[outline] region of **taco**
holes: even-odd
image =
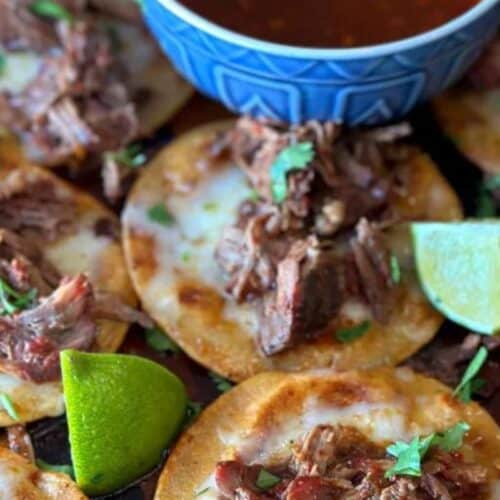
[[[74,188],[45,170],[23,162],[12,140],[4,137],[0,141],[0,292],[0,393],[11,400],[15,415],[4,406],[0,414],[0,426],[4,426],[62,414],[64,407],[59,366],[59,351],[66,348],[115,352],[124,339],[129,323],[136,321],[151,327],[148,318],[134,309],[136,299],[126,271],[121,248],[119,222],[113,214],[90,196]]]
[[[266,373],[255,376],[223,395],[202,413],[198,420],[181,437],[168,460],[158,484],[155,500],[222,499],[226,500],[247,499],[255,500],[344,499],[491,499],[498,498],[500,483],[499,461],[500,453],[500,431],[491,417],[476,403],[465,404],[456,400],[449,389],[435,380],[416,374],[407,368],[385,368],[374,371],[333,374],[326,371],[307,374]]]
[[[43,7],[48,2],[28,0],[2,0],[2,18],[0,22],[0,40],[2,67],[0,74],[0,124],[19,135],[31,160],[46,166],[69,164],[83,166],[93,164],[102,153],[119,152],[133,141],[153,132],[164,123],[185,103],[192,93],[191,87],[177,75],[144,26],[136,3],[131,0],[118,2],[82,0],[65,0],[50,2],[51,10]],[[109,191],[113,191],[112,180],[117,176],[116,167],[104,170]]]
[[[209,124],[186,134],[165,148],[146,168],[130,193],[123,216],[125,254],[131,277],[145,309],[191,357],[211,369],[237,382],[265,370],[297,371],[332,366],[338,370],[396,364],[411,355],[434,336],[443,319],[427,302],[417,284],[406,220],[452,220],[462,218],[461,203],[427,156],[397,138],[408,133],[406,125],[368,131],[340,131],[332,123],[321,126],[315,123],[290,129],[242,118],[234,128],[230,123]],[[281,196],[281,202],[272,201],[275,193]]]
[[[434,109],[438,121],[446,133],[464,155],[489,174],[500,174],[500,43],[500,37],[497,38],[470,72],[467,79],[459,86],[445,93],[434,101]]]
[[[9,450],[0,447],[0,499],[11,500],[39,499],[48,500],[85,500],[87,497],[81,492],[73,481],[66,474],[51,472],[45,472],[40,470],[26,459]]]

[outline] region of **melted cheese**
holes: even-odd
[[[167,293],[166,286],[175,291],[179,270],[184,277],[191,277],[222,293],[224,282],[220,269],[214,262],[214,253],[223,228],[234,223],[238,207],[243,199],[250,195],[250,190],[241,171],[237,169],[227,169],[208,177],[189,196],[173,195],[167,201],[167,209],[176,216],[176,223],[167,227],[150,220],[147,214],[149,206],[140,205],[129,203],[122,218],[127,225],[140,233],[154,235],[156,246],[155,257],[158,263],[155,275],[148,284],[147,296],[163,313],[174,320],[178,319],[180,308],[176,293]],[[226,301],[223,317],[234,321],[244,327],[243,331],[256,332],[257,319],[255,309],[248,304],[237,304],[233,301]]]
[[[8,460],[8,457],[0,457],[0,500],[12,500],[18,498],[30,498],[28,497],[21,497],[23,485],[30,481],[30,476],[32,473],[31,467],[23,467],[16,463]],[[42,498],[40,495],[38,498]]]
[[[64,400],[61,385],[59,382],[37,384],[19,379],[19,378],[6,374],[0,372],[0,392],[8,395],[13,402],[21,418],[23,419],[25,411],[30,417],[33,412],[41,417],[46,416],[56,416],[64,413]]]

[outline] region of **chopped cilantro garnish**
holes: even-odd
[[[391,278],[393,283],[395,284],[399,284],[401,280],[401,270],[398,258],[394,255],[391,255],[390,260],[390,264]]]
[[[203,408],[203,406],[200,402],[189,400],[187,404],[186,419],[186,425],[190,424],[198,417],[201,412]]]
[[[257,478],[256,482],[256,486],[260,489],[266,491],[278,484],[281,480],[280,478],[271,473],[264,469],[261,469]]]
[[[215,202],[206,202],[203,206],[203,208],[205,211],[212,212],[216,211],[218,208],[218,204]]]
[[[224,393],[230,390],[233,386],[231,382],[225,378],[213,372],[210,372],[209,375],[212,380],[216,386],[218,390],[222,393]]]
[[[197,492],[195,495],[197,497],[202,495],[210,490],[210,487],[207,487]]]
[[[257,190],[256,189],[252,189],[249,194],[248,199],[254,202],[255,202],[259,201],[260,197],[260,196]]]
[[[36,464],[38,468],[44,471],[51,472],[63,473],[68,475],[72,478],[74,478],[74,471],[72,465],[58,465],[50,464],[41,459],[37,459]]]
[[[486,178],[479,188],[477,203],[476,216],[480,218],[485,218],[494,217],[497,211],[495,202],[493,198],[493,192],[498,189],[500,189],[500,175],[494,175]]]
[[[433,433],[424,438],[416,437],[408,443],[407,442],[399,441],[387,447],[387,453],[396,458],[396,462],[391,468],[386,471],[385,476],[391,478],[397,475],[421,476],[422,473],[421,466],[422,461],[431,447],[437,447],[447,452],[453,451],[459,449],[463,443],[463,437],[470,427],[466,422],[460,422],[442,433]]]
[[[53,19],[60,20],[71,21],[73,17],[71,13],[64,7],[57,2],[53,0],[34,0],[30,6],[30,10],[36,15]]]
[[[133,144],[119,151],[106,153],[106,155],[118,163],[131,168],[136,168],[142,166],[146,162],[147,158],[143,151],[143,148],[138,144]]]
[[[20,418],[14,405],[9,395],[4,393],[3,393],[1,394],[0,395],[0,404],[11,419],[15,421],[19,421],[21,419]]]
[[[158,328],[151,328],[144,331],[146,343],[153,349],[159,352],[170,352],[175,354],[181,352],[181,349],[164,333]]]
[[[348,343],[356,340],[361,337],[370,329],[371,322],[367,320],[358,325],[351,327],[337,330],[335,335],[337,340],[344,343]]]
[[[4,54],[0,53],[0,75],[5,71],[6,65],[6,58]]]
[[[2,310],[1,315],[11,315],[30,306],[35,301],[37,294],[37,289],[32,289],[24,293],[18,292],[11,287],[6,281],[0,278],[0,306]]]
[[[163,203],[159,203],[149,208],[148,212],[148,216],[151,221],[155,222],[164,226],[170,226],[174,224],[174,219],[172,215],[168,211]]]
[[[302,142],[290,146],[281,151],[272,165],[270,171],[272,196],[275,202],[280,203],[286,199],[287,193],[287,175],[290,171],[305,169],[314,157],[313,142]]]
[[[191,256],[190,252],[189,251],[185,251],[181,253],[181,260],[186,263],[187,262],[190,260]]]
[[[487,347],[481,346],[465,371],[463,376],[459,384],[454,391],[454,395],[463,402],[470,402],[472,393],[482,386],[484,382],[475,378],[485,362],[488,356],[488,352]]]

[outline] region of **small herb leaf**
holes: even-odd
[[[223,377],[213,372],[210,372],[209,375],[212,380],[216,386],[218,390],[222,393],[224,393],[230,390],[233,386],[233,385],[230,381]]]
[[[37,289],[32,289],[24,293],[18,292],[11,287],[4,279],[0,278],[0,306],[2,310],[1,315],[11,315],[32,305],[35,300],[37,295]]]
[[[256,486],[260,489],[266,491],[278,484],[281,480],[281,479],[263,468],[260,471],[256,481]]]
[[[1,394],[0,395],[0,403],[3,408],[10,418],[15,421],[19,421],[20,419],[19,415],[9,395],[4,393],[3,393]]]
[[[188,425],[192,423],[199,415],[202,411],[203,407],[201,403],[196,401],[189,400],[187,404],[186,418],[185,425]]]
[[[357,325],[352,327],[340,329],[336,331],[336,339],[344,343],[349,343],[354,341],[360,338],[367,333],[371,326],[371,322],[367,320]]]
[[[287,193],[287,174],[292,171],[304,169],[314,158],[313,142],[302,142],[289,146],[281,151],[272,165],[270,170],[272,197],[275,202],[280,203],[286,199]]]
[[[36,15],[53,19],[60,20],[71,21],[73,17],[71,13],[64,7],[57,2],[53,0],[35,0],[30,6],[30,10]]]
[[[160,203],[151,207],[148,211],[148,216],[150,220],[157,223],[167,227],[174,225],[174,220],[173,216],[169,213],[164,204]]]
[[[437,446],[446,452],[450,452],[459,449],[463,444],[463,440],[465,433],[470,430],[470,426],[465,422],[458,422],[457,424],[442,433],[439,433],[435,435],[431,445]]]
[[[154,350],[160,352],[170,352],[175,354],[181,352],[181,350],[163,331],[158,328],[151,328],[144,331],[146,343]]]
[[[36,464],[38,468],[44,471],[62,473],[66,474],[72,478],[74,478],[74,471],[72,465],[58,465],[50,464],[41,459],[37,459]]]
[[[487,347],[481,346],[465,371],[463,376],[459,384],[454,391],[454,395],[464,402],[470,402],[473,389],[473,385],[477,391],[477,383],[474,383],[474,379],[484,364],[488,356],[488,352]]]
[[[391,278],[393,283],[395,284],[399,284],[401,280],[401,270],[398,258],[394,255],[391,255],[390,260],[390,264]]]
[[[141,145],[137,144],[133,144],[119,151],[106,153],[107,156],[118,163],[130,168],[137,168],[141,166],[146,162],[147,158],[143,151]]]
[[[200,496],[204,494],[210,490],[210,487],[207,487],[199,491],[195,494],[196,497]]]

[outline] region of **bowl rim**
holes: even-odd
[[[176,0],[151,0],[157,2],[187,23],[222,40],[251,49],[293,59],[334,59],[373,58],[417,48],[418,46],[430,43],[447,36],[461,29],[471,23],[496,6],[500,5],[500,0],[481,0],[474,6],[459,16],[436,28],[405,39],[374,45],[350,48],[318,48],[289,45],[270,42],[244,35],[221,26],[197,14]]]

